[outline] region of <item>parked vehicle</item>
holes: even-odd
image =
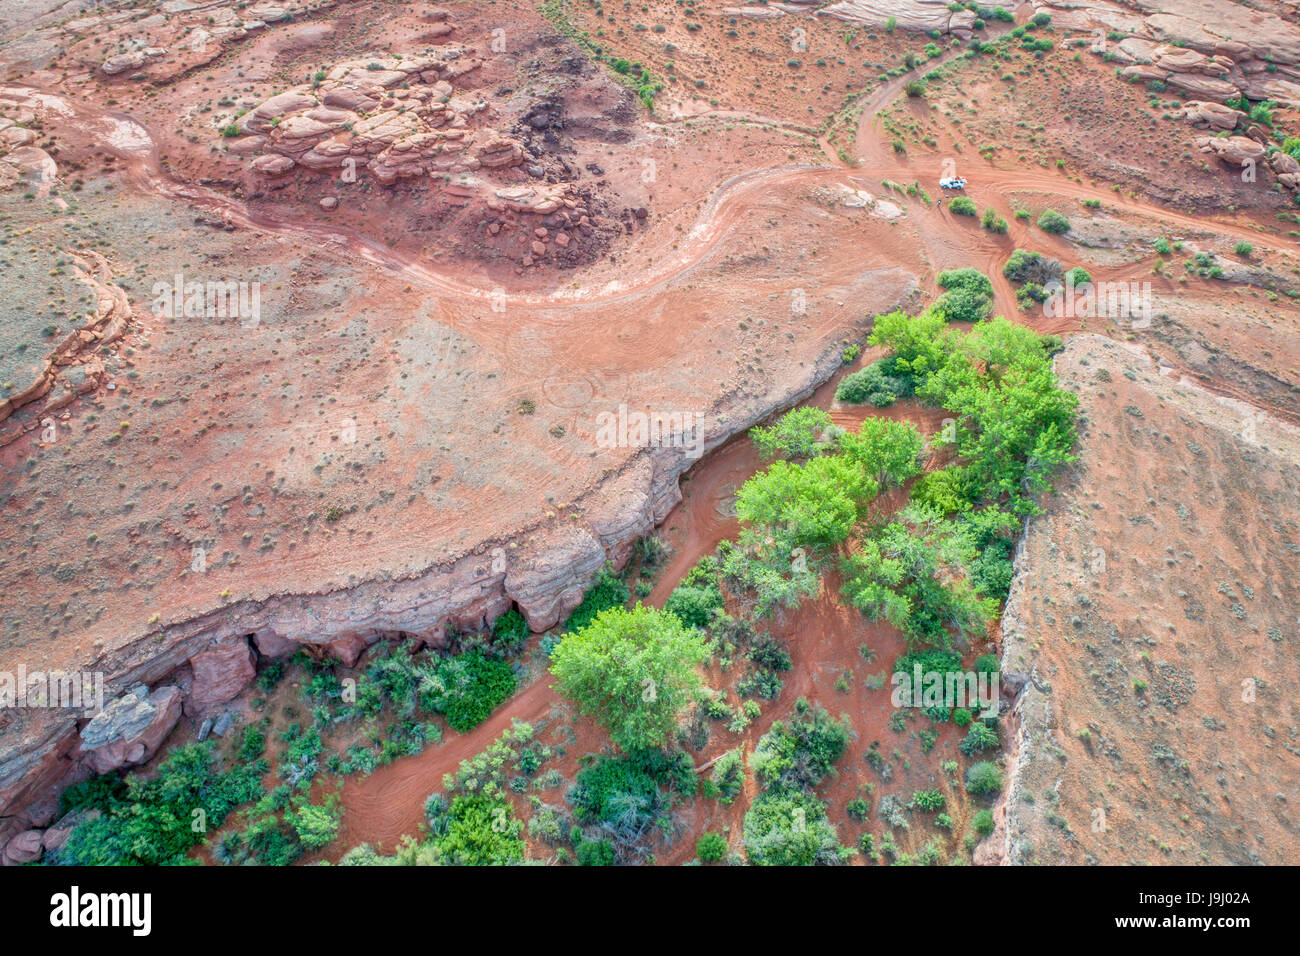
[[[940,187],[944,189],[954,189],[959,190],[963,189],[967,182],[965,178],[949,177],[944,177],[939,180]]]

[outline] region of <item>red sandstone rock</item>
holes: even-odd
[[[7,866],[18,865],[33,862],[40,858],[43,851],[42,830],[27,830],[16,835],[7,842],[0,854],[0,862]]]
[[[194,680],[186,706],[186,713],[199,714],[216,704],[223,703],[232,699],[251,682],[255,673],[253,652],[246,638],[239,637],[230,639],[201,652],[190,659]]]

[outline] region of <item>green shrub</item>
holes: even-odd
[[[1016,248],[1003,266],[1003,276],[1015,282],[1032,282],[1042,285],[1061,277],[1062,268],[1060,263],[1041,254]]]
[[[981,218],[981,227],[996,234],[1004,234],[1008,231],[1009,227],[1007,220],[999,215],[993,207],[987,207]]]
[[[950,321],[976,322],[988,316],[992,308],[992,282],[987,276],[972,267],[953,270],[945,270],[938,275],[937,284],[946,291],[937,299],[932,308]]]
[[[613,866],[615,858],[613,848],[607,840],[596,841],[580,840],[575,849],[575,860],[578,866]]]
[[[974,764],[968,769],[966,777],[966,788],[968,792],[977,795],[992,795],[1000,792],[1003,782],[1002,774],[1000,770],[995,764],[985,761]]]
[[[508,651],[517,649],[529,636],[530,630],[526,620],[520,611],[513,607],[497,618],[493,624],[493,631],[494,643],[502,649]]]
[[[919,809],[925,812],[936,812],[944,809],[946,805],[946,799],[943,793],[936,788],[914,791],[909,806]]]
[[[302,846],[309,851],[322,848],[330,843],[336,836],[340,827],[342,814],[342,807],[336,795],[332,795],[322,804],[316,805],[304,801],[299,804],[285,816],[286,822],[292,826]]]
[[[483,721],[502,703],[514,694],[517,679],[510,664],[485,656],[480,651],[471,651],[441,660],[437,666],[435,677],[420,692],[421,702],[426,709],[443,714],[451,728],[463,733],[468,731]]]
[[[973,756],[984,751],[998,748],[1000,744],[997,732],[980,721],[970,726],[967,734],[959,746],[960,751],[967,756]]]
[[[572,632],[580,630],[589,624],[603,611],[609,608],[625,606],[631,596],[625,583],[606,565],[584,596],[583,600],[565,622],[564,631]]]
[[[956,196],[950,202],[950,208],[953,213],[964,216],[975,217],[978,213],[977,206],[972,200],[965,196]]]
[[[746,853],[752,864],[764,866],[783,866],[836,865],[846,859],[850,852],[840,845],[835,827],[827,821],[824,804],[811,795],[795,790],[760,792],[744,817],[743,829]]]
[[[892,364],[887,360],[881,360],[843,377],[836,388],[836,400],[857,404],[868,402],[877,407],[885,407],[910,391],[909,384],[905,377],[888,374]]]
[[[63,847],[53,855],[56,862],[74,865],[174,865],[184,863],[188,852],[205,838],[207,831],[220,827],[235,808],[263,796],[262,777],[269,769],[264,759],[243,763],[219,774],[213,767],[214,743],[210,741],[177,747],[159,765],[156,775],[147,780],[133,775],[122,782],[119,777],[95,778],[64,795],[70,809],[98,809],[101,815],[83,820],[73,830]],[[203,828],[196,828],[196,809],[203,811]]]
[[[744,784],[744,762],[741,750],[737,748],[725,753],[715,762],[710,778],[717,791],[717,799],[725,805],[730,805],[740,793]]]
[[[435,818],[431,827],[437,835],[432,839],[440,860],[447,865],[481,866],[490,865],[513,865],[523,862],[525,845],[521,837],[522,823],[514,816],[510,805],[504,798],[475,795],[454,797],[443,818]]]
[[[725,838],[719,833],[709,832],[701,836],[697,843],[697,856],[702,863],[714,863],[723,859],[726,855],[727,845]]]
[[[1047,209],[1039,217],[1037,224],[1043,230],[1053,234],[1062,234],[1069,231],[1071,227],[1067,218],[1055,210]]]
[[[795,716],[788,721],[776,721],[756,746],[752,760],[753,769],[760,784],[767,789],[782,788],[810,788],[815,786],[831,772],[834,763],[839,760],[849,740],[849,726],[847,721],[833,721],[823,708],[817,707],[806,717]]]
[[[993,833],[996,827],[994,819],[990,810],[986,809],[981,809],[975,813],[972,819],[972,827],[979,836],[984,837]]]
[[[688,627],[703,628],[713,620],[714,615],[724,607],[724,601],[720,590],[716,582],[697,586],[682,584],[673,591],[665,602],[663,610],[676,616]]]

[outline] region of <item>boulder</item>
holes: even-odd
[[[275,176],[287,173],[294,167],[295,162],[292,158],[280,155],[267,154],[258,157],[251,162],[251,168],[257,172],[269,176]]]
[[[367,639],[360,634],[352,633],[339,638],[326,645],[328,655],[334,657],[344,666],[350,668],[355,667],[368,645]]]
[[[246,638],[238,637],[225,640],[191,657],[190,662],[194,677],[186,707],[188,713],[201,714],[217,704],[224,703],[236,697],[252,680],[255,674],[253,651]]]
[[[1222,104],[1197,100],[1184,103],[1183,114],[1190,122],[1216,130],[1232,130],[1244,125],[1249,120],[1245,113]]]
[[[298,649],[299,645],[295,642],[283,637],[272,628],[267,627],[261,629],[253,634],[252,639],[257,650],[263,657],[274,658],[290,656]]]
[[[1166,81],[1167,85],[1171,88],[1183,91],[1199,99],[1222,100],[1236,97],[1240,92],[1235,84],[1227,80],[1207,76],[1195,73],[1171,73]]]
[[[11,838],[0,852],[0,862],[7,866],[20,865],[33,862],[39,859],[43,851],[43,831],[33,829],[21,832]]]
[[[270,128],[272,121],[289,113],[310,109],[319,105],[315,97],[301,91],[291,90],[271,97],[262,103],[248,114],[245,119],[245,128],[251,131],[263,132]]]
[[[1243,136],[1230,136],[1226,137],[1200,137],[1195,140],[1202,151],[1216,155],[1223,162],[1235,166],[1239,166],[1246,162],[1258,162],[1265,154],[1265,147],[1253,139]]]
[[[79,756],[94,774],[102,774],[145,762],[156,752],[180,718],[182,710],[182,696],[179,688],[169,685],[150,692],[142,686],[126,693],[112,701],[81,730]]]
[[[100,810],[96,809],[89,810],[75,810],[67,814],[45,830],[42,839],[43,848],[47,852],[55,852],[63,847],[71,833],[77,826],[86,821],[95,819],[102,815]]]

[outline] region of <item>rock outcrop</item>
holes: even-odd
[[[1207,101],[1193,100],[1183,104],[1183,116],[1194,124],[1216,130],[1234,130],[1238,128],[1244,128],[1249,119],[1245,113],[1222,104]]]
[[[232,700],[250,683],[255,675],[255,657],[247,638],[233,636],[215,642],[189,659],[193,674],[193,682],[185,704],[187,714],[202,714],[214,706]]]
[[[1228,137],[1198,137],[1196,142],[1201,151],[1215,156],[1224,163],[1237,167],[1250,163],[1258,163],[1265,155],[1265,147],[1253,139],[1242,136],[1230,136]]]
[[[953,10],[945,0],[891,0],[884,2],[877,0],[838,0],[817,10],[817,14],[845,21],[883,28],[891,21],[901,29],[924,33],[936,30],[963,39],[970,39],[976,14],[966,9]]]
[[[94,298],[94,307],[85,317],[85,324],[66,332],[45,357],[36,374],[31,381],[0,399],[0,447],[39,427],[56,435],[58,425],[49,415],[62,410],[80,396],[95,390],[105,381],[103,361],[93,351],[119,339],[126,331],[133,316],[133,311],[125,290],[112,282],[112,274],[107,262],[99,253],[87,250],[69,250],[76,275],[90,287]],[[38,402],[37,414],[28,416],[23,422],[3,423],[17,410]]]
[[[145,762],[154,754],[176,724],[182,714],[182,696],[179,688],[172,686],[161,687],[151,692],[141,685],[112,701],[81,730],[80,756],[93,774],[98,775]]]
[[[1065,473],[1041,514],[1030,518],[1015,558],[1015,574],[1003,617],[1002,684],[1017,695],[1005,727],[1008,755],[1005,829],[989,837],[978,859],[1039,864],[1284,864],[1294,843],[1294,821],[1285,796],[1294,786],[1294,756],[1284,736],[1291,707],[1287,689],[1300,677],[1293,637],[1294,609],[1300,601],[1300,566],[1291,533],[1300,503],[1300,432],[1245,403],[1222,398],[1156,367],[1143,349],[1094,335],[1073,335],[1055,361],[1063,386],[1080,396],[1079,462]],[[1251,514],[1250,534],[1242,534],[1241,515]]]
[[[386,57],[340,63],[310,83],[273,95],[240,117],[233,127],[239,135],[224,137],[228,152],[251,157],[250,167],[263,177],[278,178],[300,169],[353,181],[364,174],[387,186],[408,179],[427,179],[439,184],[450,202],[480,200],[488,209],[545,215],[567,208],[575,211],[574,224],[588,212],[576,202],[574,186],[568,182],[521,185],[494,183],[486,176],[490,171],[518,167],[525,159],[523,144],[488,126],[473,126],[473,120],[487,109],[482,99],[456,94],[455,80],[479,68],[482,61],[463,48],[447,47],[437,55]]]

